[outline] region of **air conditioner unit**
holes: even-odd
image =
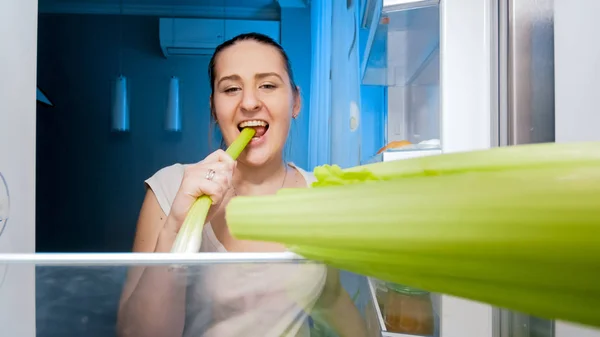
[[[208,56],[212,55],[216,47],[223,42],[241,33],[254,32],[261,33],[269,36],[279,43],[280,37],[280,21],[240,20],[210,19],[178,18],[161,18],[159,24],[159,35],[161,48],[165,57],[180,56]]]

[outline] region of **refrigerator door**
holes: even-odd
[[[600,57],[600,43],[595,42],[596,14],[600,9],[600,2],[593,0],[499,0],[499,7],[499,80],[499,117],[497,142],[500,146],[547,142],[559,142],[600,140],[597,127],[600,123],[600,118],[596,108],[595,95],[600,89],[597,79],[600,75],[597,61]],[[600,331],[557,321],[552,321],[498,308],[495,313],[498,324],[495,331],[497,337],[566,337],[577,336],[600,337]]]
[[[502,61],[501,66],[506,70],[505,87],[501,88],[503,96],[506,100],[506,104],[501,106],[502,112],[506,114],[506,122],[502,124],[501,145],[511,145],[546,142],[554,142],[554,0],[500,0],[500,30],[502,46],[501,55]]]
[[[499,69],[499,110],[496,141],[498,146],[503,146],[554,141],[554,0],[498,0],[498,22],[499,32],[498,39],[499,51],[498,55]],[[495,309],[495,316],[497,320],[495,331],[498,337],[552,337],[554,333],[554,322],[505,309]]]

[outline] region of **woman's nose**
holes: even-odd
[[[257,96],[255,92],[252,90],[246,90],[244,92],[242,104],[242,109],[248,111],[256,111],[260,109],[261,105],[260,101]]]

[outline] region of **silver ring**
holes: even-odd
[[[213,169],[209,169],[205,177],[205,179],[210,180],[208,181],[212,181],[216,173]]]

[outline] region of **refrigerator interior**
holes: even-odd
[[[419,49],[409,45],[411,40],[408,36],[413,32],[417,32],[420,25],[423,29],[421,33],[439,42],[440,35],[435,36],[426,24],[415,19],[432,13],[434,9],[438,11],[438,17],[440,7],[437,1],[431,7],[432,1],[412,1],[420,4],[418,8],[404,7],[395,7],[404,11],[387,11],[389,21],[385,19],[384,10],[381,14],[384,20],[390,22],[383,24],[378,24],[372,43],[371,54],[368,59],[368,67],[364,68],[364,83],[374,85],[378,83],[388,86],[388,105],[394,101],[390,96],[401,102],[396,110],[392,109],[397,105],[391,104],[392,108],[387,115],[388,132],[386,132],[388,142],[395,140],[407,140],[413,143],[420,139],[429,137],[436,128],[429,124],[425,125],[424,120],[438,125],[438,140],[440,136],[441,123],[439,103],[439,94],[440,88],[439,47],[431,49],[431,53],[425,55],[421,53],[422,59],[416,58],[400,53],[400,58],[389,60],[387,56],[396,54],[384,52],[398,44],[401,48],[405,48],[405,52],[415,52]],[[32,190],[34,177],[30,171],[17,170],[21,164],[31,166],[29,162],[33,159],[34,144],[29,144],[32,138],[31,134],[35,125],[31,114],[22,113],[18,114],[19,125],[23,125],[24,130],[17,128],[11,133],[3,133],[13,142],[17,140],[28,144],[27,151],[17,152],[9,152],[16,158],[8,158],[12,162],[20,165],[13,165],[8,169],[2,166],[3,172],[8,172],[7,176],[12,185],[26,186],[28,188],[20,188],[14,195],[16,199],[22,199],[27,202],[18,204],[11,209],[11,223],[19,223],[25,225],[18,227],[7,226],[9,229],[16,228],[27,231],[26,234],[33,230],[32,214],[29,209],[33,206],[34,199],[25,199],[23,195],[33,194]],[[536,115],[534,122],[543,123],[548,129],[541,130],[540,127],[524,127],[529,124],[521,124],[522,130],[538,132],[543,134],[542,138],[551,137],[547,131],[554,128],[553,122],[554,118],[554,107],[546,106],[552,101],[539,95],[528,96],[521,94],[520,99],[514,100],[514,93],[524,93],[523,89],[515,89],[512,94],[513,100],[508,102],[515,102],[515,106],[524,107],[521,113],[517,110],[506,107],[505,114],[511,114],[508,118],[500,120],[500,140],[507,140],[511,132],[516,137],[520,137],[515,130],[515,121],[525,116],[524,113],[528,111],[547,111]],[[500,329],[500,337],[550,336],[565,337],[574,335],[566,333],[560,334],[558,323],[556,334],[553,330],[553,322],[536,318],[506,310],[496,309],[496,328]],[[11,34],[7,34],[7,40],[12,49],[26,51],[26,53],[14,53],[9,65],[18,63],[19,67],[14,67],[16,72],[32,69],[31,65],[35,52],[35,30],[32,24],[37,13],[34,5],[22,3],[21,1],[11,1],[12,7],[22,6],[20,10],[24,8],[28,9],[28,20],[17,16],[6,22],[11,28],[19,27],[22,31],[22,27],[28,27],[28,38],[25,42],[21,36],[18,40]],[[16,284],[16,278],[0,278],[0,288],[8,289],[11,285],[13,289],[19,289],[19,292],[10,292],[11,298],[18,298],[18,306],[12,305],[3,307],[2,313],[0,322],[7,323],[0,325],[12,327],[9,323],[17,317],[20,323],[28,319],[35,320],[31,313],[35,312],[33,298],[28,298],[34,294],[32,290],[33,284]],[[521,76],[517,78],[516,75],[525,73],[513,67],[515,79],[527,80],[532,78],[537,79],[534,84],[523,82],[523,88],[528,88],[544,95],[548,94],[548,90],[554,89],[554,85],[548,85],[548,71],[554,71],[554,65],[542,64],[538,62],[527,63],[531,68],[527,73],[533,77]],[[586,126],[591,128],[593,124],[586,124],[584,119],[575,119],[570,115],[571,111],[572,96],[567,91],[561,91],[557,97],[557,104],[563,104],[562,115],[557,117],[557,125],[559,121],[562,127],[557,128],[557,142],[559,137],[558,131],[569,132],[573,135],[573,130]],[[544,30],[541,26],[530,23],[521,26],[528,35],[520,41],[528,41],[534,45],[532,51],[536,56],[545,55],[542,48],[548,48],[548,42],[553,49],[553,39],[548,38],[548,30]],[[573,69],[568,65],[575,60],[580,60],[581,52],[571,48],[572,49],[562,48],[563,54],[570,51],[569,58],[563,58],[562,75],[580,76],[573,79],[563,78],[561,88],[566,90],[570,83],[581,81],[582,75],[566,69]],[[20,90],[14,98],[6,96],[10,111],[32,110],[34,90],[27,91]],[[18,244],[12,238],[26,238],[28,242],[23,244],[19,243],[19,247],[24,247],[32,251],[31,241],[32,235],[21,235],[17,236],[7,230],[0,241],[0,246],[8,247],[7,235],[12,234],[9,249]],[[552,1],[527,0],[509,1],[514,4],[520,3],[523,7],[527,7],[531,10],[539,10]],[[19,275],[20,270],[27,276],[33,276],[33,262],[12,267],[11,275]],[[429,93],[423,93],[427,90],[422,90],[421,95],[412,93],[416,98],[410,104],[406,103],[406,94],[412,92],[406,87],[412,87],[416,85],[429,88]],[[397,149],[384,152],[383,155],[389,154],[388,159],[395,153],[411,153],[416,156],[424,152],[407,146],[404,150]],[[31,329],[36,325],[32,324],[19,324],[18,330],[13,330],[14,335],[33,335]],[[35,83],[34,69],[27,73],[28,87],[32,88]],[[564,31],[562,43],[571,42],[576,44],[576,41],[569,39],[574,35]],[[383,319],[381,309],[373,307],[378,323]],[[515,43],[513,51],[521,50],[526,53],[532,46],[528,44],[519,49]],[[598,45],[584,41],[579,43],[576,47],[586,46],[590,48]],[[577,128],[569,128],[562,123],[568,120],[577,124]],[[419,115],[414,111],[429,111],[431,119],[424,119],[427,114]],[[531,11],[531,18],[543,18],[540,12]],[[395,64],[394,70],[390,76],[388,66],[388,62]],[[391,36],[397,36],[394,43],[387,37],[391,26]],[[593,15],[585,19],[590,28],[593,21]],[[582,1],[578,6],[580,11],[578,15],[585,13]],[[570,25],[575,33],[581,33],[581,29],[577,29],[576,25]],[[526,59],[516,53],[513,61]],[[393,31],[395,24],[406,30]],[[376,50],[382,50],[385,57],[377,56]],[[0,277],[7,266],[0,265]],[[522,13],[517,6],[512,6],[516,13]],[[435,300],[431,302],[434,308],[440,307]],[[439,21],[432,20],[430,24],[439,26]],[[580,61],[578,65],[585,71],[586,67]],[[538,110],[535,106],[541,107],[545,103],[546,109]],[[579,89],[569,88],[576,93],[582,93]],[[437,111],[437,118],[434,122],[432,116],[436,116],[432,111]],[[397,127],[390,133],[390,124]],[[590,40],[593,36],[592,30],[586,30],[590,35]],[[584,88],[591,92],[594,87],[589,86]],[[421,69],[420,73],[415,78],[415,71]],[[389,335],[389,331],[383,331],[381,335]],[[20,55],[21,60],[17,63],[16,55]],[[588,8],[587,13],[597,12]],[[425,80],[435,78],[435,81],[426,82]],[[527,98],[543,98],[531,101]],[[541,327],[532,329],[532,324]],[[15,125],[12,121],[4,125]],[[540,91],[541,85],[545,85],[543,91]],[[439,299],[440,296],[433,296],[432,299]],[[592,0],[586,1],[591,7]],[[571,6],[562,1],[563,6]],[[22,55],[26,55],[28,59],[23,59]],[[434,90],[438,90],[438,94],[433,94]],[[508,3],[508,1],[498,1],[502,3]],[[411,31],[410,27],[414,27],[415,31]],[[33,277],[25,278],[33,281]],[[518,36],[513,30],[513,36]],[[14,115],[7,115],[11,119]],[[581,132],[575,134],[580,137]],[[431,35],[426,35],[427,30]],[[515,138],[518,143],[520,138]],[[417,93],[420,89],[414,89]],[[425,99],[425,95],[431,99]],[[585,56],[594,55],[589,53]],[[531,25],[536,26],[534,30]],[[11,31],[6,28],[6,32]],[[426,46],[421,46],[426,50]],[[438,150],[434,148],[432,152]],[[23,155],[28,157],[23,159]],[[375,291],[371,291],[374,296]],[[94,294],[100,296],[104,294]],[[575,22],[572,18],[571,23]],[[560,122],[559,117],[563,119]],[[410,124],[414,125],[408,128]],[[460,328],[469,328],[465,326]],[[12,131],[7,129],[4,131]],[[401,97],[401,100],[396,97]]]

